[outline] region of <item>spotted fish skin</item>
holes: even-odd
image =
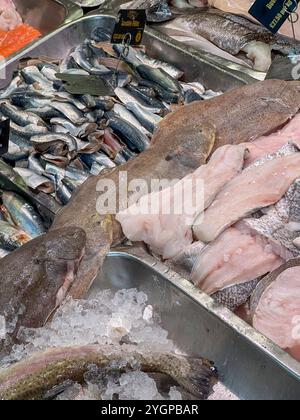
[[[235,310],[248,301],[248,300],[257,286],[261,279],[261,277],[252,281],[242,284],[235,285],[224,289],[213,294],[212,297],[216,302],[223,305],[229,309],[233,311]]]

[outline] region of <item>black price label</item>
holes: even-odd
[[[0,122],[0,155],[6,154],[8,151],[9,146],[10,126],[10,119],[6,119],[6,120]]]
[[[277,32],[288,18],[291,13],[296,11],[298,6],[299,0],[256,0],[252,7],[250,8],[249,13],[274,34]]]
[[[111,43],[117,44],[121,44],[125,42],[125,41],[131,45],[136,46],[140,45],[142,41],[143,35],[147,20],[146,11],[144,10],[119,10],[119,21],[116,23],[114,31],[111,39]]]

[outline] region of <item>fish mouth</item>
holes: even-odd
[[[58,291],[56,297],[56,308],[58,308],[62,303],[66,297],[70,289],[76,278],[77,273],[82,259],[85,254],[85,247],[84,247],[80,255],[77,259],[70,261],[67,262],[67,271],[63,284]]]

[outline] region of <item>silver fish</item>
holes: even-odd
[[[160,116],[155,114],[151,112],[145,107],[135,102],[130,102],[126,104],[127,109],[131,111],[142,125],[144,127],[151,133],[154,133],[159,124],[162,120]]]
[[[179,79],[183,76],[184,72],[180,70],[174,66],[165,62],[155,59],[150,58],[147,54],[142,51],[138,51],[136,55],[136,56],[142,63],[150,66],[154,68],[160,68],[162,69],[172,77],[178,80]]]
[[[126,107],[122,105],[118,104],[115,104],[113,111],[122,118],[129,122],[133,125],[140,131],[144,133],[146,135],[151,136],[151,134],[149,130],[142,125],[138,119],[130,112],[131,110],[126,103]]]
[[[50,103],[52,107],[57,110],[63,115],[67,118],[73,123],[79,125],[80,125],[86,122],[86,119],[83,113],[76,107],[73,104],[64,102],[54,101]]]

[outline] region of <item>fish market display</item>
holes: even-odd
[[[131,161],[122,166],[122,171],[127,171],[129,181],[142,178],[149,184],[153,176],[159,179],[180,179],[198,169],[201,164],[205,164],[212,150],[224,145],[234,143],[241,143],[254,140],[261,136],[274,131],[286,123],[298,112],[300,104],[299,83],[269,80],[234,90],[207,101],[195,102],[180,109],[165,117],[161,122],[148,149]],[[80,187],[69,203],[57,216],[54,222],[54,227],[73,226],[75,220],[85,231],[87,235],[87,243],[86,252],[79,269],[79,273],[70,294],[77,298],[83,297],[97,275],[105,257],[111,246],[119,243],[124,237],[119,225],[115,220],[114,216],[96,212],[99,194],[96,190],[97,183],[102,180],[112,180],[119,190],[119,176],[120,168],[116,168],[111,172],[95,178],[88,179],[84,186]],[[115,199],[107,195],[105,199]]]
[[[283,265],[262,280],[257,287],[251,299],[251,307],[254,327],[281,347],[286,350],[295,358],[300,362],[300,336],[299,332],[300,318],[299,314],[300,302],[299,258],[297,258]]]
[[[115,292],[110,290],[99,291],[86,300],[67,300],[45,327],[37,328],[23,328],[19,337],[24,344],[16,345],[10,355],[1,361],[0,374],[0,399],[34,399],[38,398],[51,399],[112,399],[114,394],[119,395],[119,399],[173,399],[176,395],[179,400],[191,394],[200,399],[206,399],[211,392],[216,380],[216,372],[211,363],[201,358],[191,358],[180,354],[174,343],[168,337],[168,332],[161,327],[159,321],[159,314],[154,313],[153,307],[149,305],[147,295],[134,289]],[[162,390],[159,382],[152,374],[156,372],[168,375],[172,380],[168,380],[168,390]],[[146,374],[151,371],[151,377]]]
[[[184,9],[175,19],[158,26],[157,29],[176,40],[194,48],[201,50],[226,59],[238,64],[253,68],[254,70],[265,72],[269,69],[273,58],[272,51],[287,55],[294,46],[299,46],[299,43],[290,38],[274,35],[260,24],[238,15],[224,12],[214,8],[201,7],[197,9]]]
[[[124,47],[107,42],[109,35],[97,27],[89,39],[71,51],[62,62],[48,58],[29,59],[21,63],[18,73],[7,88],[0,93],[0,115],[2,119],[11,118],[10,150],[3,158],[13,166],[29,188],[51,194],[61,206],[67,204],[73,192],[91,175],[97,175],[106,170],[125,163],[148,147],[152,136],[165,115],[172,111],[172,107],[205,99],[214,92],[207,91],[199,84],[181,83],[182,71],[167,63],[149,58],[143,49],[130,48],[128,54],[120,63],[118,59]],[[71,94],[62,80],[68,76],[77,77],[79,81],[88,75],[100,78],[110,86],[107,96],[84,94]]]
[[[22,23],[22,19],[18,12],[17,11],[14,3],[13,0],[1,0],[0,3],[0,30],[3,31],[8,31],[16,28],[16,27]]]

